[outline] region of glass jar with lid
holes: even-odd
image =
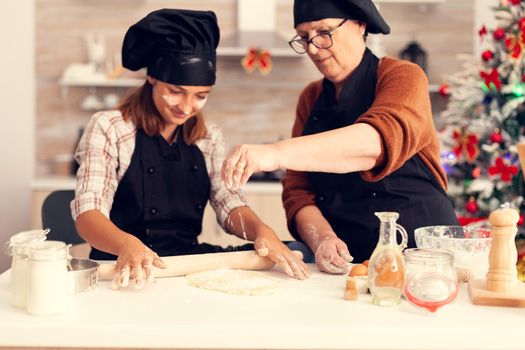
[[[424,308],[433,313],[441,307],[452,302],[456,297],[458,292],[457,277],[457,273],[453,266],[453,255],[443,250],[413,248],[405,250],[404,254],[406,271],[406,280],[404,290],[404,294],[408,301],[417,306]]]
[[[26,306],[26,302],[28,278],[28,270],[29,266],[28,253],[29,246],[36,243],[40,243],[44,241],[49,230],[32,230],[28,231],[24,231],[11,236],[5,247],[6,254],[12,257],[10,275],[11,303],[13,306],[22,308]]]
[[[63,242],[57,241],[46,241],[32,246],[31,246],[28,253],[29,257],[29,277],[27,299],[27,310],[30,314],[37,315],[52,315],[64,312],[67,306],[68,298],[68,278],[69,246]]]

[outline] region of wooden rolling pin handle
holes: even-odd
[[[232,269],[255,270],[265,270],[273,268],[276,263],[269,258],[259,256],[254,250],[246,251],[202,254],[174,256],[162,257],[167,267],[166,269],[155,268],[155,277],[168,277],[181,276],[198,272],[223,268]],[[110,263],[101,263],[98,270],[99,280],[112,280],[116,271],[115,261]],[[292,251],[296,256],[302,259],[304,255],[299,251]]]

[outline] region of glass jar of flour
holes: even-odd
[[[47,241],[31,246],[28,253],[29,257],[29,277],[26,308],[29,313],[35,315],[52,315],[64,312],[67,306],[68,298],[68,276],[69,246],[63,242],[57,241]]]
[[[12,258],[10,274],[11,302],[13,306],[22,308],[26,306],[26,302],[28,279],[29,260],[28,259],[28,249],[31,244],[40,243],[44,241],[49,230],[31,230],[29,231],[24,231],[11,236],[5,247],[7,255],[11,256]]]

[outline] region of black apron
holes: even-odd
[[[380,181],[374,182],[364,181],[358,172],[341,174],[309,172],[308,177],[315,195],[315,202],[336,233],[347,245],[356,262],[369,259],[378,241],[379,235],[379,220],[373,212],[394,211],[400,214],[398,223],[406,229],[409,237],[408,246],[415,247],[414,228],[431,225],[458,225],[452,205],[445,192],[417,154],[405,162],[403,166]],[[371,106],[375,98],[375,92],[379,59],[367,49],[360,64],[345,84],[340,94],[339,102],[336,101],[335,89],[332,83],[325,79],[323,83],[323,89],[314,106],[304,128],[303,135],[310,135],[351,125]]]
[[[210,182],[203,154],[196,145],[186,145],[181,134],[171,146],[160,136],[148,137],[141,128],[136,133],[135,149],[129,166],[117,189],[110,215],[111,221],[122,230],[137,237],[160,256],[166,256],[218,252],[237,250],[252,249],[252,244],[234,248],[232,247],[224,248],[207,244],[199,244],[197,238],[202,229],[202,218],[210,193]],[[118,257],[92,248],[90,259],[101,260],[114,260]]]

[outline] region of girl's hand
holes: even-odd
[[[257,237],[255,241],[255,248],[259,256],[268,257],[278,264],[279,267],[287,274],[298,279],[303,280],[310,276],[310,271],[307,265],[284,244],[269,227],[266,227],[257,233]]]
[[[134,289],[142,289],[146,282],[150,282],[154,280],[153,266],[160,268],[166,268],[164,261],[154,252],[142,243],[139,239],[132,235],[129,235],[119,250],[116,268],[116,273],[111,284],[111,289],[117,289],[121,287],[127,287],[130,279],[134,281]]]

